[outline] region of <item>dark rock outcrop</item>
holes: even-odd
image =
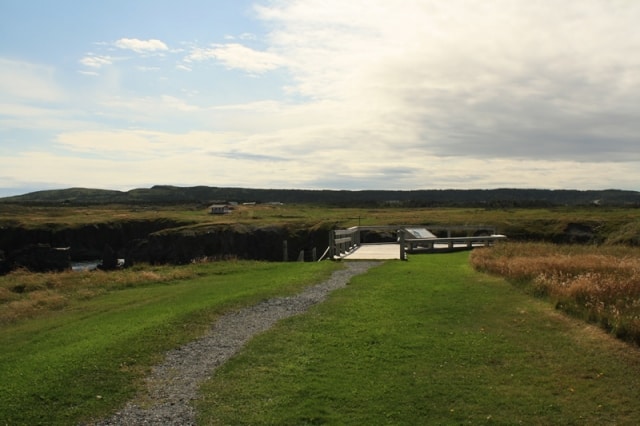
[[[101,259],[106,243],[119,255],[135,239],[146,238],[149,234],[164,229],[187,225],[188,224],[165,219],[156,220],[139,220],[108,222],[75,226],[63,226],[52,224],[45,224],[36,228],[26,228],[20,225],[0,227],[0,250],[4,250],[7,256],[14,251],[26,246],[36,244],[47,244],[53,247],[70,247],[70,257],[76,261]]]
[[[574,223],[572,222],[567,224],[560,235],[554,239],[554,242],[560,243],[579,244],[585,244],[601,242],[593,228],[590,224],[580,223]]]
[[[315,247],[323,251],[328,244],[328,228],[320,227],[319,229],[293,228],[282,226],[250,226],[237,224],[235,225],[220,225],[166,230],[151,234],[148,238],[135,241],[128,251],[133,261],[137,262],[183,264],[202,258],[232,258],[273,261],[294,260],[298,258],[300,253],[310,251]]]
[[[102,259],[101,269],[109,270],[118,267],[118,259],[124,259],[124,266],[131,266],[135,261],[156,264],[185,264],[202,258],[219,259],[234,258],[273,261],[304,259],[313,261],[312,249],[322,252],[328,246],[328,233],[333,225],[325,224],[310,227],[273,225],[257,226],[238,224],[216,225],[187,225],[166,220],[146,221],[129,221],[93,224],[67,228],[50,225],[29,229],[18,226],[0,228],[0,251],[4,251],[7,260],[3,263],[0,255],[0,271],[6,272],[17,267],[26,267],[35,271],[66,269],[60,266],[60,251],[52,251],[51,247],[62,246],[70,248],[65,251],[66,260],[81,261]],[[36,249],[32,247],[49,247]]]
[[[98,265],[98,269],[106,271],[114,270],[118,268],[118,257],[116,252],[106,243],[103,250],[102,258],[102,262]]]
[[[0,250],[0,275],[2,275],[8,273],[11,269],[11,267],[7,259],[3,250]]]
[[[71,260],[69,248],[54,248],[47,244],[32,244],[21,248],[13,252],[8,260],[11,269],[24,268],[34,272],[49,272],[53,271],[60,272],[71,268]]]

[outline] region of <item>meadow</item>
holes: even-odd
[[[407,262],[391,261],[351,280],[351,284],[305,314],[282,321],[271,330],[251,341],[237,356],[221,367],[202,389],[202,399],[197,403],[201,424],[311,425],[316,424],[366,425],[467,424],[636,424],[640,416],[640,352],[591,326],[558,313],[548,303],[529,296],[502,279],[474,271],[469,264],[467,252],[435,255],[412,255]]]
[[[341,228],[359,225],[420,224],[466,225],[489,224],[497,227],[500,232],[509,235],[529,234],[539,238],[551,238],[562,233],[569,223],[578,223],[590,226],[603,238],[611,237],[622,243],[624,239],[631,240],[639,235],[640,223],[637,208],[611,207],[493,208],[463,207],[416,208],[402,207],[368,208],[343,207],[307,204],[263,205],[237,206],[232,215],[210,215],[205,205],[139,206],[116,205],[70,206],[38,206],[0,203],[0,226],[19,226],[27,229],[73,227],[91,224],[112,223],[120,221],[148,221],[161,219],[185,225],[226,224],[234,223],[263,225],[268,224],[292,224],[313,225],[324,222],[334,223]]]
[[[233,215],[214,217],[201,208],[180,206],[149,208],[118,206],[41,208],[9,205],[2,212],[1,226],[42,227],[70,227],[112,221],[168,219],[187,227],[211,223],[297,223],[311,226],[328,221],[338,226],[394,224],[490,224],[504,234],[529,235],[552,240],[573,223],[588,224],[602,244],[590,245],[511,242],[471,252],[410,256],[409,262],[389,261],[359,277],[306,314],[286,320],[254,340],[206,383],[197,406],[201,424],[485,424],[635,424],[640,417],[640,352],[635,344],[640,343],[640,249],[632,246],[638,239],[640,226],[635,209],[569,208],[540,209],[418,208],[357,209],[307,205],[303,206],[241,206]],[[200,336],[220,314],[277,295],[291,294],[320,281],[341,266],[339,262],[303,263],[274,263],[234,260],[178,266],[153,266],[140,263],[127,270],[34,274],[20,269],[0,278],[0,424],[75,424],[110,414],[139,391],[143,378],[166,351]]]
[[[478,270],[499,275],[507,279],[530,294],[547,299],[558,309],[591,323],[596,323],[619,338],[640,345],[640,249],[616,245],[604,246],[580,245],[558,245],[539,243],[513,243],[497,244],[489,250],[475,250],[471,256],[471,262]]]
[[[303,315],[287,319],[253,340],[204,385],[197,406],[200,424],[462,424],[559,424],[633,424],[640,416],[640,351],[583,322],[558,313],[549,302],[532,297],[505,279],[473,270],[467,252],[431,255],[412,255],[407,262],[389,261],[358,277]],[[159,267],[107,273],[75,273],[85,278],[57,290],[68,298],[64,306],[48,307],[0,325],[0,373],[4,380],[0,392],[0,422],[10,424],[75,424],[108,415],[138,392],[144,376],[166,351],[200,335],[219,314],[280,294],[290,294],[327,277],[340,263],[277,263],[230,261],[174,267]],[[41,274],[35,282],[55,282],[59,274]],[[78,294],[73,287],[102,289],[90,295]]]
[[[2,285],[45,285],[46,289],[23,293],[25,299],[0,304],[0,314],[5,319],[0,325],[0,424],[76,424],[91,417],[105,415],[133,396],[150,367],[160,361],[164,352],[201,335],[221,313],[277,295],[293,293],[328,276],[339,265],[331,262],[307,264],[229,261],[178,267],[143,268],[109,273],[39,274],[30,278],[25,273],[11,274],[1,278]]]

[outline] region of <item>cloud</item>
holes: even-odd
[[[120,49],[131,50],[137,53],[147,53],[160,52],[169,50],[168,46],[160,40],[155,39],[143,40],[138,39],[134,38],[123,38],[118,40],[113,44]]]
[[[312,99],[338,102],[345,117],[359,117],[348,130],[353,136],[368,134],[382,142],[381,147],[401,143],[423,156],[482,158],[504,158],[561,161],[639,161],[640,157],[635,146],[640,126],[640,58],[630,53],[640,50],[637,23],[640,18],[640,4],[619,1],[614,7],[604,1],[568,1],[559,6],[553,1],[525,2],[407,1],[395,6],[383,1],[294,1],[274,1],[257,9],[259,16],[272,26],[269,50],[280,57],[294,77],[291,91]],[[403,137],[393,137],[397,130]]]
[[[230,69],[240,69],[252,73],[259,74],[279,68],[283,65],[283,59],[278,55],[268,52],[254,50],[243,45],[235,43],[227,44],[215,44],[210,48],[193,48],[189,55],[184,60],[188,62],[202,61],[214,59],[220,62]]]
[[[83,65],[87,67],[99,69],[106,65],[111,65],[113,62],[113,58],[106,56],[95,55],[89,54],[78,61]]]
[[[105,187],[163,183],[274,187],[376,189],[533,187],[594,189],[612,187],[637,189],[640,165],[637,135],[640,127],[640,29],[640,2],[594,0],[534,1],[407,0],[396,3],[379,0],[270,0],[254,12],[269,33],[229,38],[179,43],[183,50],[173,50],[160,40],[119,39],[116,43],[97,43],[81,60],[81,73],[102,76],[96,79],[69,78],[70,85],[63,91],[64,69],[0,59],[0,136],[14,137],[33,128],[54,146],[34,149],[35,143],[13,155],[0,156],[0,170],[9,177],[28,171],[34,183],[46,181],[50,165],[59,182]]]
[[[210,152],[209,155],[230,159],[239,160],[245,160],[261,162],[265,161],[272,162],[277,162],[286,161],[286,158],[276,156],[260,154],[256,154],[248,152],[239,152],[235,150],[230,152]]]

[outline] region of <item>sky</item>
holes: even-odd
[[[76,187],[125,190],[156,185],[359,190],[535,188],[556,189],[640,189],[640,0],[401,0],[83,0],[0,0],[0,197],[40,190]]]

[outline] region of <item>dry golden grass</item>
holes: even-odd
[[[535,295],[550,298],[558,308],[571,314],[599,324],[619,337],[640,344],[640,249],[626,247],[564,246],[536,243],[507,243],[497,245],[493,248],[473,251],[471,261],[476,269],[501,275],[510,280],[521,284]]]
[[[22,319],[35,317],[49,311],[62,309],[74,300],[87,300],[110,291],[146,284],[187,278],[197,275],[197,267],[177,267],[140,265],[130,269],[110,272],[98,271],[76,272],[70,271],[55,273],[33,273],[26,270],[16,270],[5,276],[0,276],[0,324],[14,322]]]

